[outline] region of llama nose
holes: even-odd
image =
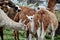
[[[18,13],[19,12],[22,10],[18,9]]]
[[[25,24],[24,29],[27,30],[27,26]]]

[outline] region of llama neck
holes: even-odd
[[[34,21],[33,19],[30,23],[31,27],[31,31],[34,32]]]
[[[13,29],[17,28],[16,29],[21,26],[20,25],[20,24],[16,22],[15,22],[12,20],[0,9],[0,13],[1,17],[0,20],[1,20],[0,24],[2,27],[3,25],[7,28],[15,28]],[[1,19],[1,18],[2,18],[3,19]]]

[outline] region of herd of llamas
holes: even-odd
[[[49,33],[48,30],[51,31],[51,36],[52,36],[51,40],[54,40],[55,32],[58,27],[58,21],[55,14],[54,14],[54,12],[49,11],[47,8],[44,7],[41,7],[39,6],[39,8],[37,8],[38,10],[36,10],[29,7],[25,7],[25,6],[18,6],[16,7],[13,5],[12,7],[11,4],[8,5],[6,5],[6,3],[9,3],[5,1],[2,6],[2,8],[0,9],[0,27],[3,27],[4,30],[5,28],[11,28],[14,29],[14,38],[15,38],[15,40],[19,40],[19,30],[22,30],[26,32],[26,39],[25,40],[32,40],[32,34],[34,38],[34,40],[45,40],[45,36],[48,33]],[[3,40],[3,37],[2,37],[2,40]],[[10,6],[9,5],[10,5]]]

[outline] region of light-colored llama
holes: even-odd
[[[27,16],[28,19],[29,21],[29,23],[27,24],[27,26],[29,30],[29,40],[32,40],[32,33],[33,33],[33,35],[35,35],[37,33],[37,37],[34,36],[34,40],[40,40],[40,28],[38,24],[39,24],[39,21],[37,22],[37,20],[35,21],[35,18],[34,18],[35,16],[33,15],[33,16]],[[38,23],[36,24],[36,23]],[[31,32],[33,32],[31,33]]]
[[[21,22],[21,19],[19,23],[15,22],[8,17],[3,11],[4,10],[0,9],[0,27],[9,28],[11,28],[17,30],[27,30],[27,28],[25,24],[23,23],[25,22]]]

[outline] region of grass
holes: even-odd
[[[5,29],[7,30],[4,30],[4,40],[14,40],[14,37],[13,30],[9,29]],[[24,40],[25,36],[24,33],[26,32],[20,31],[20,36],[19,34],[20,40]]]
[[[4,30],[4,40],[14,40],[14,37],[13,30],[10,29],[6,30],[8,29]],[[19,31],[20,36],[19,34],[20,39],[19,37],[20,40],[25,40],[25,36],[26,38],[25,33],[24,31]],[[49,40],[51,40],[51,36],[46,35],[46,39]],[[55,40],[60,40],[60,36],[59,35],[55,37]]]

